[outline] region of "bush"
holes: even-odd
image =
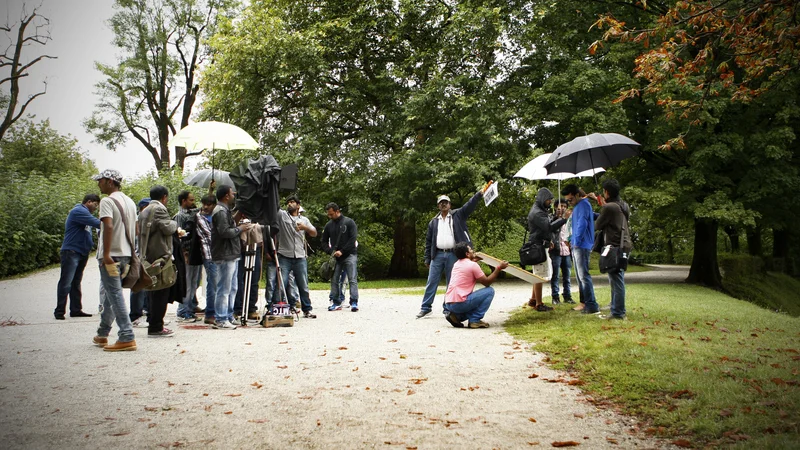
[[[75,176],[70,174],[58,175],[48,179],[35,172],[26,177],[13,172],[1,174],[3,181],[0,185],[0,278],[21,273],[59,262],[60,247],[63,240],[65,220],[70,210],[81,201],[84,195],[91,192],[99,193],[95,182],[88,178]]]

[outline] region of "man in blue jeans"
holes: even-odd
[[[493,288],[489,287],[496,279],[499,273],[508,266],[508,261],[502,261],[489,276],[485,275],[477,263],[478,259],[469,244],[465,242],[460,242],[454,246],[454,253],[458,259],[453,267],[451,281],[445,294],[446,312],[446,318],[451,325],[458,328],[464,328],[463,321],[468,320],[468,328],[486,328],[490,325],[482,320],[491,305],[495,292]],[[473,292],[476,281],[483,284],[484,288]]]
[[[316,229],[307,218],[299,214],[300,201],[295,195],[287,197],[287,211],[280,210],[278,218],[279,229],[278,238],[278,256],[282,280],[288,296],[288,290],[290,274],[294,274],[295,282],[297,286],[300,298],[302,311],[305,318],[317,318],[312,309],[308,284],[305,234],[314,237],[318,234]]]
[[[326,211],[329,221],[323,229],[322,240],[323,251],[335,257],[336,261],[333,277],[331,279],[331,289],[329,297],[333,303],[329,306],[328,311],[340,311],[342,307],[338,281],[342,271],[346,270],[349,281],[351,313],[359,311],[358,298],[357,271],[357,226],[353,220],[342,215],[339,206],[332,202],[326,205]]]
[[[417,319],[422,318],[431,313],[435,295],[443,273],[445,274],[446,287],[449,286],[452,268],[457,259],[452,252],[456,243],[462,241],[472,245],[472,241],[468,231],[467,220],[477,206],[481,197],[492,182],[488,182],[460,208],[451,211],[450,198],[446,195],[440,195],[437,200],[437,206],[439,213],[429,222],[426,235],[425,252],[425,263],[429,272],[420,312],[416,315]]]
[[[579,197],[579,188],[573,184],[565,186],[561,193],[573,207],[572,218],[572,230],[571,245],[573,254],[575,258],[575,267],[580,291],[585,303],[582,314],[596,314],[600,311],[596,301],[593,286],[592,278],[589,272],[589,262],[594,240],[594,213],[588,199]]]
[[[196,237],[199,241],[199,247],[201,251],[203,266],[206,272],[206,303],[204,323],[211,325],[215,324],[215,303],[217,284],[217,269],[212,260],[211,249],[211,215],[217,204],[216,197],[212,194],[208,194],[201,199],[201,211],[197,213],[196,224]]]
[[[123,178],[118,171],[107,169],[92,178],[97,181],[100,191],[108,196],[101,199],[99,206],[99,217],[101,224],[97,254],[101,278],[100,293],[100,323],[93,341],[95,345],[103,347],[104,351],[128,351],[137,350],[135,338],[122,289],[122,275],[126,272],[133,250],[131,243],[136,231],[136,206],[130,198],[119,190]],[[119,328],[117,343],[108,345],[108,337],[115,320]]]
[[[70,212],[65,223],[65,231],[64,240],[61,247],[61,274],[57,289],[57,305],[54,311],[55,320],[65,320],[67,297],[70,301],[70,317],[91,317],[91,315],[82,311],[82,296],[81,285],[83,273],[88,260],[88,256],[93,247],[92,228],[100,229],[100,220],[93,216],[94,211],[99,207],[100,199],[97,194],[87,194],[83,199],[82,203],[76,205]]]
[[[559,294],[559,280],[561,277],[563,284],[563,293],[564,303],[574,304],[575,303],[571,296],[571,283],[570,279],[572,266],[572,257],[568,239],[569,231],[567,226],[571,226],[571,221],[568,225],[563,225],[553,232],[553,237],[552,241],[555,246],[550,250],[550,254],[553,270],[552,277],[550,281],[551,286],[552,304],[556,305],[560,303]],[[567,210],[566,200],[562,198],[557,200],[554,204],[555,210],[554,219],[566,218],[570,217]]]

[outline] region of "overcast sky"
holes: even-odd
[[[114,152],[93,141],[93,137],[84,130],[81,122],[90,116],[98,100],[93,86],[102,79],[94,67],[95,60],[109,65],[116,61],[116,51],[111,42],[114,35],[105,23],[113,14],[113,0],[0,0],[0,23],[15,23],[19,21],[23,3],[27,4],[27,8],[38,5],[40,14],[50,19],[51,41],[44,47],[37,45],[29,48],[29,56],[44,54],[56,56],[57,60],[42,60],[31,68],[30,75],[21,82],[22,98],[43,89],[42,81],[47,80],[47,93],[33,101],[25,113],[35,114],[37,120],[50,119],[51,127],[64,135],[69,134],[78,140],[78,144],[100,169],[113,168],[120,170],[127,179],[156,169],[153,159],[141,144],[130,139],[125,147]],[[8,43],[7,37],[0,32],[0,43],[4,49]],[[187,161],[187,166],[193,166],[196,161]]]

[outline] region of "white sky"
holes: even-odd
[[[20,83],[22,101],[43,88],[42,81],[47,80],[47,94],[32,101],[25,114],[34,114],[37,121],[49,118],[51,127],[63,135],[71,135],[78,140],[78,145],[95,163],[99,169],[112,168],[119,170],[127,179],[155,170],[154,160],[141,144],[131,138],[115,152],[107,150],[104,145],[93,142],[93,137],[84,130],[82,122],[90,116],[97,102],[94,85],[101,80],[101,75],[94,67],[95,61],[112,65],[116,60],[116,50],[112,43],[113,34],[105,23],[113,14],[113,0],[0,0],[0,23],[18,23],[24,2],[28,9],[41,4],[37,12],[50,19],[51,41],[45,46],[30,46],[28,56],[32,57],[44,54],[56,56],[57,60],[42,60],[30,68],[30,75]],[[0,31],[0,43],[4,49],[8,43],[7,37]],[[199,162],[195,156],[187,161],[187,169]]]

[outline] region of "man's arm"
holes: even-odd
[[[170,219],[169,215],[165,208],[163,209],[159,207],[154,207],[154,219],[153,223],[157,226],[160,232],[164,235],[172,235],[176,231],[178,226],[176,221]]]
[[[483,190],[479,190],[467,203],[457,210],[454,214],[458,213],[465,222],[468,218],[477,207],[479,203],[479,199],[483,197]]]
[[[105,217],[101,219],[103,227],[103,263],[106,265],[113,265],[114,262],[110,255],[110,252],[112,244],[112,237],[114,229],[111,217]]]
[[[301,217],[298,223],[298,230],[305,231],[307,235],[313,238],[317,236],[317,230],[306,217]]]
[[[101,224],[100,220],[91,214],[87,209],[83,208],[78,208],[73,210],[75,222],[83,226],[90,226],[99,229]]]
[[[610,204],[606,204],[601,210],[601,211],[595,222],[595,229],[600,230],[604,229],[612,220],[613,212],[609,210],[611,208]]]
[[[327,223],[323,230],[321,241],[322,239],[322,249],[325,253],[332,254],[332,248],[330,244],[330,233],[331,235],[330,226],[331,222]]]
[[[509,263],[506,261],[502,261],[497,267],[496,266],[490,275],[486,276],[485,275],[475,280],[486,287],[490,286],[497,278],[502,270],[508,267]]]

